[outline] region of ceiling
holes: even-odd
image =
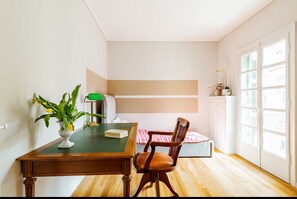
[[[272,2],[274,0],[85,0],[86,4],[92,13],[97,23],[104,35],[107,41],[218,41],[235,29],[241,24]]]

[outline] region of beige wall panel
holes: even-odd
[[[198,98],[116,98],[117,107],[116,108],[117,113],[197,113],[198,111]]]
[[[87,74],[86,80],[87,84],[86,89],[87,93],[93,92],[106,93],[107,93],[107,80],[102,77],[99,75],[88,69],[86,69],[86,76]]]
[[[108,80],[108,92],[115,95],[198,95],[198,80]]]

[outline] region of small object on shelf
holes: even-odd
[[[127,130],[119,129],[109,129],[111,130],[106,130],[105,133],[105,137],[117,138],[121,138],[126,137],[128,136],[128,132]]]
[[[222,91],[222,95],[225,96],[230,96],[232,94],[232,90],[228,87],[225,87]]]
[[[222,96],[223,84],[221,83],[217,83],[216,90],[215,91],[215,95],[218,96]]]
[[[232,91],[230,87],[228,85],[227,71],[226,70],[224,67],[220,67],[216,69],[216,72],[222,72],[224,79],[224,84],[221,85],[222,86],[222,92],[216,90],[215,92],[215,96],[228,96],[232,95]],[[216,85],[218,86],[216,87],[221,86],[219,85],[218,84],[221,84],[219,83]],[[217,88],[215,88],[217,89],[219,88]]]

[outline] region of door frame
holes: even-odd
[[[288,80],[289,82],[288,87],[289,99],[288,97],[289,103],[289,118],[288,122],[289,134],[288,133],[289,140],[288,144],[289,154],[289,158],[288,156],[290,162],[289,167],[289,182],[292,186],[297,187],[296,176],[296,155],[297,135],[295,135],[297,130],[297,119],[296,115],[297,111],[296,101],[297,87],[297,80],[296,81],[297,73],[296,67],[297,59],[296,53],[297,39],[296,30],[297,22],[295,22],[283,27],[278,30],[251,43],[246,46],[241,48],[237,50],[237,56],[239,57],[246,52],[250,52],[248,51],[254,49],[264,40],[267,40],[274,37],[279,34],[286,32],[289,34],[289,39],[290,45],[289,47],[290,53],[288,69],[289,73]],[[236,147],[237,155],[239,152],[239,144],[240,134],[239,136],[240,128],[240,117],[236,117],[236,133],[237,131],[236,140]],[[240,96],[236,100],[236,111],[239,116],[240,113],[240,104],[241,100]],[[240,78],[237,74],[237,85],[240,85]],[[236,91],[238,93],[240,93],[240,86],[237,86]],[[240,58],[238,58],[238,64],[236,65],[240,66]],[[238,75],[242,71],[238,69]]]

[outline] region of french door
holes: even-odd
[[[290,55],[289,44],[289,36],[288,32],[284,32],[268,39],[262,40],[258,44],[251,48],[240,54],[240,81],[239,130],[238,151],[239,155],[245,158],[265,170],[289,183],[290,172],[289,138],[289,59]]]

